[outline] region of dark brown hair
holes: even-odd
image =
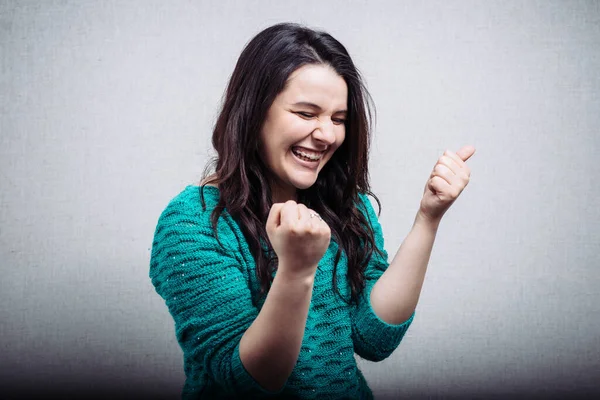
[[[257,265],[257,273],[264,295],[270,286],[272,273],[278,263],[267,235],[265,225],[272,203],[271,189],[269,183],[269,171],[259,155],[260,132],[268,111],[277,95],[283,90],[290,74],[302,66],[309,64],[322,64],[330,66],[345,80],[348,90],[346,129],[345,140],[321,171],[314,185],[307,189],[298,191],[298,201],[318,212],[331,229],[333,239],[340,246],[335,258],[335,270],[343,251],[348,259],[348,281],[351,291],[351,298],[345,301],[356,301],[365,284],[364,270],[374,251],[379,251],[375,244],[373,230],[365,217],[357,207],[359,191],[373,196],[379,205],[379,200],[369,191],[368,158],[372,117],[371,100],[360,75],[344,46],[329,34],[290,23],[282,23],[267,28],[254,37],[242,51],[225,92],[222,108],[215,125],[212,140],[217,155],[205,169],[204,179],[213,168],[217,178],[204,183],[218,183],[220,196],[219,201],[211,216],[215,232],[218,218],[225,209],[241,227]],[[335,280],[336,272],[334,269],[333,287],[340,293]]]

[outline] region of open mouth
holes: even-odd
[[[325,153],[326,152],[319,152],[311,151],[297,147],[292,147],[292,151],[295,156],[304,161],[311,162],[317,162],[322,158]]]

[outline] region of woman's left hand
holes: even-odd
[[[420,205],[419,214],[426,219],[433,222],[439,222],[444,214],[458,197],[467,185],[469,181],[471,172],[469,167],[465,163],[475,152],[474,146],[464,146],[455,153],[448,150],[439,158],[426,184],[424,194]]]

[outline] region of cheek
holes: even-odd
[[[300,119],[300,118],[294,116],[294,117],[287,120],[285,124],[282,125],[283,132],[288,141],[295,142],[304,138],[308,135],[315,129],[316,125],[314,122]]]
[[[261,134],[261,140],[259,146],[260,151],[259,156],[263,161],[269,168],[273,168],[277,164],[278,154],[280,153],[278,145],[274,139],[273,135]]]
[[[292,115],[292,116],[281,117],[271,131],[271,142],[273,146],[282,149],[286,148],[294,144],[305,136],[310,130],[305,121],[300,120],[296,117]]]
[[[264,157],[268,159],[272,159],[277,156],[281,149],[283,144],[282,141],[281,127],[273,121],[269,121],[269,123],[265,124],[260,134],[260,145],[259,147]]]

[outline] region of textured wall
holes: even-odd
[[[170,316],[148,280],[149,249],[157,217],[170,198],[198,177],[208,156],[210,131],[226,81],[244,44],[261,29],[279,21],[296,21],[327,30],[345,44],[365,76],[379,112],[371,162],[373,187],[383,203],[382,221],[388,251],[393,254],[410,228],[427,176],[441,152],[469,143],[476,145],[471,184],[445,218],[439,233],[415,321],[398,350],[385,362],[359,364],[379,398],[524,397],[600,396],[600,210],[598,206],[600,166],[600,2],[588,1],[403,1],[258,1],[4,1],[0,2],[0,305],[0,393],[21,399],[42,392],[53,395],[122,393],[177,398],[183,381],[182,361]]]

